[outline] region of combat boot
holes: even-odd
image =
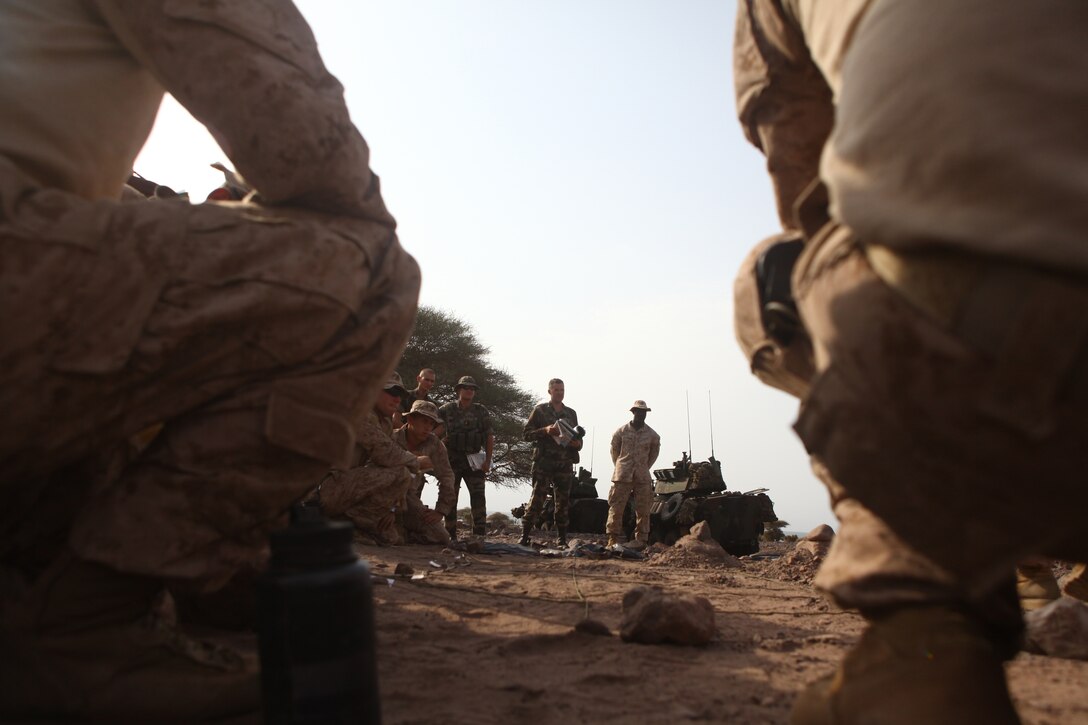
[[[640,551],[644,550],[648,546],[647,541],[640,539],[636,538],[625,545],[628,549],[635,551]]]
[[[61,556],[5,614],[0,625],[0,718],[90,719],[117,722],[189,722],[246,715],[260,711],[260,691],[255,657],[246,658],[234,650],[191,639],[177,630],[169,618],[151,613],[152,605],[162,593],[161,582],[151,578],[126,574],[79,559],[69,553]]]
[[[567,540],[567,533],[565,528],[557,528],[558,536],[556,544],[558,548],[563,549],[567,548],[568,543]]]
[[[798,696],[791,713],[791,725],[827,725],[851,723],[879,723],[883,725],[956,725],[978,722],[993,725],[1015,725],[1020,722],[1011,702],[1005,679],[1003,660],[1010,648],[1001,648],[983,628],[972,619],[949,606],[903,608],[874,620],[834,674],[810,685]]]
[[[1059,598],[1061,594],[1051,566],[1049,560],[1022,562],[1016,569],[1016,590],[1023,611],[1027,612],[1036,610]]]
[[[607,540],[606,547],[610,548],[619,544],[617,536],[609,535]]]

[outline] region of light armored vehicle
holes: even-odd
[[[712,456],[708,461],[692,462],[685,452],[681,460],[674,462],[673,467],[653,470],[654,499],[652,504],[649,538],[649,543],[662,542],[670,545],[687,533],[694,524],[705,521],[709,524],[713,536],[728,553],[738,556],[759,552],[759,540],[764,528],[764,523],[777,520],[772,501],[766,494],[767,489],[757,489],[743,493],[728,491],[721,472],[721,463]],[[625,527],[629,537],[635,527],[630,510],[625,518]]]

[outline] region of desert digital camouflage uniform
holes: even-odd
[[[469,492],[474,534],[483,536],[486,532],[486,474],[481,471],[473,470],[465,456],[482,450],[492,429],[490,412],[482,404],[472,403],[466,410],[460,407],[457,400],[440,405],[439,411],[445,426],[445,440],[450,464],[454,474],[454,509],[446,515],[447,529],[453,536],[456,530],[456,503],[462,479]]]
[[[432,461],[433,469],[426,472],[418,472],[412,492],[417,498],[421,497],[425,484],[425,475],[430,474],[438,480],[438,496],[434,510],[440,513],[445,517],[456,511],[457,491],[455,484],[455,475],[449,461],[448,454],[444,445],[439,438],[431,432],[416,449],[410,449],[407,438],[407,425],[394,432],[393,439],[400,446],[418,456],[428,456]]]
[[[413,496],[418,468],[417,457],[394,440],[391,421],[372,410],[357,427],[354,463],[345,470],[334,470],[321,487],[320,495],[322,507],[326,515],[333,518],[348,518],[359,531],[381,543],[401,543],[395,524],[395,514],[406,507],[406,497]]]
[[[52,562],[26,597],[29,607],[47,606],[63,590],[70,605],[95,603],[84,589],[112,582],[114,594],[166,578],[210,589],[228,580],[240,567],[261,565],[268,531],[330,465],[347,466],[355,444],[354,420],[373,403],[376,382],[388,374],[412,327],[419,284],[418,266],[401,248],[370,167],[368,147],[350,120],[340,84],[324,68],[309,26],[288,1],[210,3],[11,0],[0,6],[0,396],[4,412],[0,426],[0,561],[32,579]],[[258,194],[245,203],[117,202],[166,91],[206,125]],[[63,693],[45,684],[30,666],[0,673],[4,706],[28,713],[154,720],[168,707],[172,717],[209,716],[217,680],[200,682],[198,698],[179,686],[175,702],[154,687],[127,686],[131,699],[110,700],[105,690],[70,669]],[[126,460],[127,439],[161,423],[161,430],[136,460]],[[35,649],[39,630],[27,624],[16,645],[5,635],[1,660],[10,661],[9,645]],[[62,627],[98,613],[68,609]],[[96,668],[112,667],[107,650],[98,649]]]
[[[523,439],[533,443],[533,458],[532,469],[533,487],[530,502],[524,518],[524,525],[527,531],[540,524],[540,519],[548,492],[553,494],[556,528],[565,531],[569,522],[569,497],[574,478],[572,466],[580,460],[578,450],[560,445],[543,430],[563,418],[571,427],[578,426],[577,412],[565,405],[557,412],[549,401],[535,406],[523,429]]]
[[[635,539],[645,544],[648,540],[650,524],[650,510],[653,494],[650,470],[660,454],[660,436],[647,424],[638,429],[629,422],[615,431],[611,439],[610,452],[614,467],[611,490],[608,497],[609,509],[606,531],[610,538],[619,536],[623,531],[623,519],[628,500],[634,495],[635,500],[636,518]]]
[[[747,137],[766,153],[785,228],[804,234],[807,244],[794,272],[793,288],[811,343],[815,377],[807,391],[796,373],[780,386],[806,395],[796,428],[829,490],[842,528],[816,581],[843,605],[859,607],[875,620],[922,627],[911,640],[935,642],[947,652],[933,671],[953,688],[965,688],[966,671],[986,672],[988,685],[976,681],[939,707],[946,722],[969,716],[1015,721],[1010,705],[990,714],[972,710],[981,701],[1008,704],[999,662],[955,669],[970,658],[938,638],[921,605],[951,605],[943,623],[957,632],[982,631],[1004,657],[1014,651],[1019,616],[1009,576],[1016,561],[1034,553],[1083,560],[1086,544],[1080,519],[1088,497],[1083,481],[1088,390],[1088,268],[1086,178],[1088,140],[1079,130],[1088,118],[1088,99],[1083,86],[1088,60],[1080,47],[1088,6],[1057,0],[1028,5],[1007,0],[924,6],[900,0],[833,2],[814,0],[743,0],[738,5],[735,65],[738,109]],[[762,350],[750,306],[738,309],[738,336],[758,375],[768,374],[754,354]],[[827,187],[829,224],[812,224],[814,195],[798,198],[818,175]],[[887,705],[909,720],[914,705],[934,702],[908,690]],[[781,348],[765,357],[789,367],[790,358]],[[755,288],[738,278],[738,293]]]

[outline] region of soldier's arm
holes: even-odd
[[[652,468],[658,458],[660,451],[660,438],[656,435],[651,442],[648,458],[648,468]]]
[[[348,115],[340,82],[325,69],[309,26],[290,0],[231,0],[227,2],[170,2],[166,0],[93,0],[104,20],[131,54],[154,75],[166,89],[207,128],[265,204],[286,204],[369,219],[392,228],[396,224],[381,200],[378,177],[369,170],[369,149]]]
[[[532,442],[542,439],[548,435],[545,431],[545,428],[541,427],[542,423],[540,417],[538,408],[535,407],[523,429],[523,436],[524,440]]]
[[[444,445],[440,441],[435,451],[430,455],[434,467],[431,473],[437,478],[439,491],[435,509],[444,516],[452,512],[456,508],[457,492],[454,486],[455,481],[454,476],[448,457],[448,453]]]
[[[368,463],[384,467],[407,466],[414,470],[418,469],[417,457],[399,445],[383,431],[371,422],[367,421],[359,426],[357,432],[357,444],[366,451],[369,457]]]
[[[793,210],[794,203],[811,182],[818,178],[820,157],[834,120],[834,109],[831,90],[823,76],[812,60],[800,29],[782,8],[778,0],[738,0],[734,47],[734,75],[737,111],[746,137],[767,157],[767,169],[772,179],[779,217],[784,229],[799,229]]]
[[[615,431],[611,439],[610,452],[613,465],[617,462],[621,451],[622,441],[622,427]]]

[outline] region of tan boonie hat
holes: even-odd
[[[647,405],[645,401],[641,400],[635,400],[629,411],[641,410],[645,411],[650,412],[651,410]]]
[[[399,374],[394,371],[383,387],[384,391],[396,392],[400,395],[406,395],[407,391],[403,384],[402,380]]]
[[[475,389],[479,387],[473,377],[469,376],[462,376],[458,381],[456,385],[454,386],[456,390],[462,387],[469,387]]]
[[[437,406],[432,402],[424,400],[416,400],[412,405],[408,415],[421,415],[431,419],[437,423],[443,423],[439,414]]]

